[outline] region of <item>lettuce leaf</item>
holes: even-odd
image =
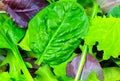
[[[107,60],[108,59],[112,56],[115,58],[117,58],[120,54],[120,34],[119,29],[120,31],[120,23],[119,25],[120,20],[119,18],[109,17],[111,18],[102,17],[104,18],[100,17],[97,17],[91,20],[91,26],[86,36],[85,37],[85,42],[88,46],[92,46],[95,45],[96,42],[98,42],[97,48],[100,52],[102,49],[104,53],[103,54],[103,60]]]

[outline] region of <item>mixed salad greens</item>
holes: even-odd
[[[120,81],[120,76],[119,78],[120,72],[120,34],[119,32],[120,28],[120,0],[2,0],[0,3],[1,4],[0,9],[0,81]]]

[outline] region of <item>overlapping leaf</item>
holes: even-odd
[[[118,57],[119,54],[120,56],[120,34],[119,29],[120,31],[120,26],[119,22],[120,24],[120,20],[119,18],[109,17],[111,18],[102,17],[104,18],[100,17],[98,17],[94,18],[91,22],[91,26],[89,31],[88,32],[86,37],[85,38],[85,42],[86,44],[92,46],[93,44],[94,46],[97,41],[98,43],[98,47],[97,45],[98,50],[102,50],[104,51],[103,56],[103,60],[104,60],[108,59],[112,56],[116,58]]]
[[[14,44],[17,45],[17,42],[21,40],[21,39],[24,35],[25,34],[25,30],[18,28],[18,27],[7,14],[0,14],[0,48],[10,48],[10,44],[12,48]]]
[[[45,0],[3,0],[3,1],[7,6],[7,11],[6,9],[7,12],[10,16],[20,27],[25,28],[27,27],[28,23],[30,20],[36,13],[47,5],[48,5],[48,2]]]
[[[89,54],[87,54],[87,56],[85,64],[81,73],[80,79],[83,81],[87,81],[88,78],[92,72],[96,74],[97,78],[101,81],[105,80],[104,79],[104,78],[103,74],[102,69],[98,61],[93,57]],[[77,55],[72,61],[73,62],[68,63],[66,73],[67,71],[67,76],[74,78],[75,78],[78,68],[79,63],[80,61],[81,55]]]

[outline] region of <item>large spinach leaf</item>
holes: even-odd
[[[58,64],[66,60],[70,57],[72,53],[80,43],[81,37],[85,35],[88,29],[88,19],[83,8],[78,4],[76,2],[70,1],[59,1],[55,3],[53,3],[51,4],[38,13],[30,22],[28,26],[28,34],[30,35],[26,35],[28,39],[25,39],[26,40],[28,40],[30,49],[36,53],[39,53],[39,56],[36,63],[39,64],[43,61],[50,64]],[[24,39],[23,39],[24,43],[25,42]],[[22,44],[21,42],[20,47]]]

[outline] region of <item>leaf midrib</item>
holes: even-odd
[[[66,12],[63,18],[63,20],[58,28],[52,36],[47,45],[41,56],[39,56],[37,64],[41,64],[42,60],[43,62],[44,56],[44,55],[46,52],[51,43],[57,34],[58,32],[61,28],[67,16],[67,13],[70,11]],[[69,8],[69,10],[70,10],[70,9]]]

